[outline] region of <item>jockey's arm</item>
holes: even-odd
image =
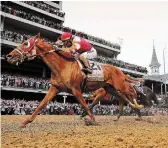
[[[73,54],[77,53],[77,50],[80,49],[81,46],[79,44],[75,43],[69,48],[57,48],[58,50],[62,50],[69,53]]]

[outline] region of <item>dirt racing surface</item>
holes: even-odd
[[[25,128],[20,128],[19,123],[24,120],[27,116],[17,116],[19,115],[12,116],[1,116],[1,148],[26,148],[30,147],[35,148],[156,148],[168,148],[168,117],[165,116],[143,117],[144,121],[136,121],[135,118],[137,117],[121,117],[121,120],[117,122],[112,121],[117,117],[107,116],[96,116],[96,120],[101,125],[97,126],[86,126],[84,121],[80,120],[79,116],[68,116],[40,115],[30,124]]]

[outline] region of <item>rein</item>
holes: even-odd
[[[44,56],[57,50],[53,49],[48,51],[41,53],[43,54],[37,54],[29,56],[30,58],[33,57],[40,56]]]
[[[44,56],[44,57],[48,54],[52,53],[53,52],[57,52],[57,54],[58,54],[64,58],[68,60],[72,60],[73,59],[74,61],[74,58],[71,59],[70,57],[70,59],[65,56],[64,55],[60,53],[60,51],[65,52],[65,51],[59,49],[53,45],[52,44],[53,48],[54,49],[38,54],[34,53],[36,54],[32,55],[30,53],[34,47],[36,48],[37,44],[36,46],[36,41],[35,44],[32,46],[30,50],[26,52],[24,51],[18,46],[13,50],[16,50],[21,56],[20,62],[21,61],[22,62],[26,59],[31,60],[29,59],[34,59],[36,57],[40,56]],[[34,50],[36,51],[36,49]]]
[[[54,49],[44,52],[41,54],[36,54],[28,56],[26,55],[29,53],[30,53],[31,50],[28,52],[24,52],[23,50],[18,47],[15,49],[13,50],[16,50],[21,56],[21,61],[24,61],[24,57],[26,57],[28,59],[30,59],[34,57],[34,58],[38,56],[43,56],[44,54],[44,56],[55,51],[59,51],[55,49]],[[33,45],[32,49],[34,47]],[[36,48],[36,45],[35,46]]]

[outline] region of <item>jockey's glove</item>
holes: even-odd
[[[79,53],[75,52],[71,55],[75,58],[74,59],[78,60],[80,55]]]

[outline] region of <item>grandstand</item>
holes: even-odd
[[[133,64],[127,63],[121,60],[117,60],[117,56],[121,53],[121,46],[116,43],[113,43],[105,40],[68,27],[63,26],[66,14],[62,11],[62,2],[58,1],[56,2],[52,2],[42,1],[44,2],[27,1],[21,2],[17,1],[7,1],[1,3],[1,16],[2,20],[1,25],[1,55],[5,55],[11,51],[15,47],[20,43],[32,36],[40,32],[43,39],[52,43],[55,42],[62,32],[66,31],[70,31],[73,35],[82,37],[89,41],[97,50],[99,57],[98,55],[97,61],[103,63],[107,63],[112,64],[118,67],[125,73],[135,77],[141,77],[147,75],[147,68],[143,67]],[[2,98],[6,98],[15,97],[13,98],[35,99],[40,100],[45,94],[49,86],[50,71],[44,63],[38,59],[30,62],[25,62],[21,65],[19,67],[8,64],[1,56],[1,60],[2,84]],[[69,94],[61,93],[60,101],[64,102],[63,101],[63,97]],[[69,95],[70,98],[74,96]],[[68,99],[69,102],[72,99]],[[75,102],[75,98],[73,101]]]

